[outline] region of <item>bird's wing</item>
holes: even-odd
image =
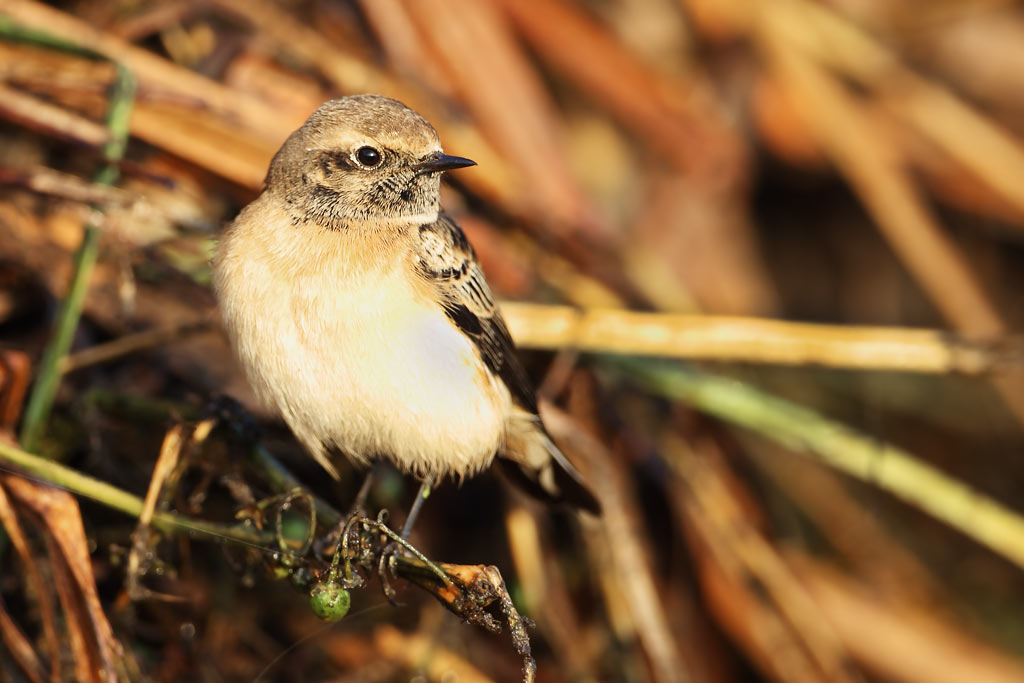
[[[504,470],[527,491],[539,497],[555,501],[564,500],[596,514],[600,512],[601,506],[573,466],[550,439],[539,417],[536,397],[529,379],[517,356],[512,339],[491,293],[476,255],[463,232],[452,219],[442,214],[437,221],[420,227],[416,253],[420,273],[436,286],[443,307],[449,318],[475,345],[488,368],[503,381],[520,410],[513,417],[507,438],[513,452],[502,453]]]
[[[441,297],[441,303],[448,317],[475,345],[488,368],[504,382],[516,403],[532,414],[537,414],[537,402],[531,383],[517,356],[510,334],[493,297],[476,256],[464,233],[450,217],[441,214],[436,222],[420,226],[416,256],[420,272],[434,284]]]

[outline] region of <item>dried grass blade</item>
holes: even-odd
[[[611,556],[609,560],[618,590],[628,607],[637,636],[650,659],[655,680],[665,683],[685,683],[692,680],[689,663],[683,661],[663,608],[664,602],[651,568],[645,559],[648,555],[638,523],[639,513],[636,500],[623,485],[625,478],[618,470],[619,462],[603,443],[567,414],[548,404],[542,407],[544,421],[558,442],[579,460],[587,453],[587,480],[603,508],[600,523],[601,536]]]
[[[36,557],[29,547],[28,541],[16,511],[3,485],[11,476],[3,476],[0,480],[0,523],[23,563],[26,583],[36,598],[43,629],[43,634],[50,656],[50,664],[51,680],[58,681],[62,679],[61,648],[57,627],[55,599],[49,585],[45,582]]]
[[[101,147],[111,139],[111,134],[105,126],[73,113],[61,107],[40,100],[19,90],[0,84],[0,116],[38,132],[97,148]]]
[[[773,638],[765,639],[765,632],[753,627],[749,633],[761,648],[756,659],[768,662],[777,674],[785,679],[843,683],[860,681],[844,645],[770,543],[761,535],[742,502],[746,498],[740,484],[727,470],[715,444],[707,438],[699,438],[692,447],[675,438],[664,440],[665,457],[682,485],[678,495],[668,494],[683,518],[700,536],[715,561],[739,591],[746,586],[757,586],[750,596],[756,603],[755,611],[763,611],[762,617],[772,623]]]
[[[21,631],[5,609],[1,598],[0,600],[0,638],[19,667],[31,683],[42,683],[45,679],[45,673],[41,663],[26,636]]]
[[[88,543],[77,501],[67,492],[12,476],[5,482],[9,492],[18,499],[22,505],[32,510],[45,522],[48,544],[55,567],[65,567],[72,586],[61,589],[61,598],[67,612],[79,603],[83,609],[81,626],[89,628],[71,639],[84,639],[77,647],[82,654],[95,650],[96,659],[94,671],[102,672],[105,680],[117,680],[118,661],[122,658],[122,650],[104,613],[97,591],[90,558]]]

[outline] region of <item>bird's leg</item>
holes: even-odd
[[[413,521],[422,503],[414,504],[405,526],[405,535],[399,535],[384,523],[386,511],[381,511],[376,522],[362,521],[373,526],[382,534],[391,539],[380,554],[378,562],[378,574],[384,594],[391,603],[397,605],[395,598],[396,594],[388,579],[388,572],[393,577],[397,576],[396,568],[397,560],[400,549],[404,549],[409,555],[418,560],[444,584],[449,590],[454,588],[451,577],[436,563],[427,558],[424,554],[410,544],[406,537]],[[430,481],[422,483],[418,496],[418,501],[422,501],[429,495]]]
[[[391,587],[384,568],[390,569],[391,576],[395,576],[395,562],[401,546],[421,560],[426,560],[426,564],[440,576],[445,577],[444,573],[433,563],[428,560],[418,551],[409,544],[408,539],[413,526],[426,499],[430,493],[434,477],[428,475],[422,482],[403,527],[400,536],[383,526],[384,533],[392,538],[381,554],[378,567],[378,575],[381,581],[382,588],[389,602],[395,604],[395,591]]]
[[[433,483],[433,477],[428,475],[423,481],[402,530],[401,535],[403,539],[408,540],[413,526],[425,501],[430,494]]]

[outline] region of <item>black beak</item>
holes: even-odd
[[[435,153],[427,157],[422,161],[413,167],[418,174],[422,174],[447,171],[476,165],[476,162],[471,159],[439,153]]]

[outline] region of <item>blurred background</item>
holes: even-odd
[[[363,475],[350,469],[331,483],[280,424],[254,402],[219,330],[207,266],[218,231],[258,194],[272,154],[318,105],[335,96],[371,92],[399,98],[436,125],[447,152],[476,159],[479,166],[448,175],[443,201],[473,242],[545,403],[545,420],[605,505],[600,519],[530,501],[492,474],[435,490],[411,540],[432,559],[499,567],[517,608],[537,623],[530,633],[539,681],[802,681],[1011,682],[1024,676],[1024,343],[1024,6],[1009,0],[90,0],[50,3],[4,0],[0,4],[0,478],[0,680],[313,681],[513,681],[525,675],[510,638],[463,622],[425,593],[396,580],[399,605],[388,604],[376,580],[353,594],[352,612],[334,625],[315,619],[302,592],[273,577],[274,548],[222,544],[147,527],[103,504],[64,496],[18,474],[8,454],[28,450],[141,498],[153,480],[155,509],[229,525],[239,508],[273,526],[275,486],[244,457],[253,439],[335,508],[347,510]],[[201,439],[189,430],[212,398],[236,397],[258,423]],[[403,520],[417,483],[385,471],[371,492],[370,505]],[[194,435],[174,472],[154,477],[154,465],[175,433]]]

